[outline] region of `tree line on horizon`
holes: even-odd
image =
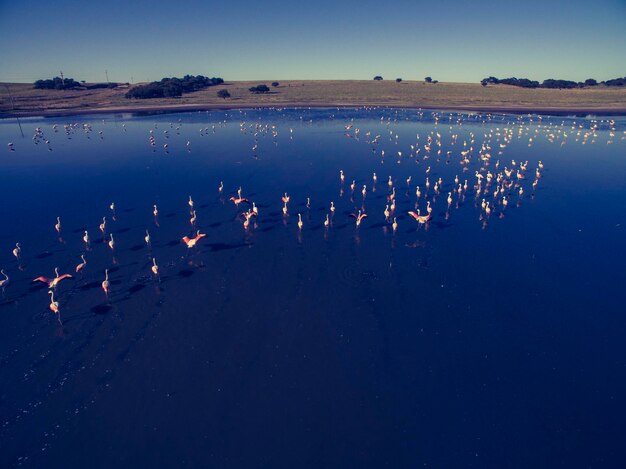
[[[98,83],[88,84],[84,81],[79,82],[72,78],[64,78],[57,76],[51,79],[42,79],[38,80],[33,83],[33,88],[38,89],[53,89],[58,90],[81,89],[115,88],[120,84],[115,82],[103,83]]]
[[[492,84],[503,84],[527,88],[569,89],[591,87],[601,85],[612,87],[613,86],[626,86],[626,77],[613,79],[599,82],[591,77],[583,82],[578,82],[567,80],[561,80],[549,79],[545,80],[541,83],[525,78],[518,78],[514,77],[501,79],[491,76],[480,81],[481,85],[486,86]]]
[[[211,86],[215,86],[224,83],[224,79],[217,77],[210,78],[200,75],[195,76],[191,75],[186,75],[182,78],[173,77],[171,78],[166,78],[143,85],[135,86],[126,93],[125,97],[129,99],[146,99],[159,98],[180,97],[184,93],[188,93],[200,90]]]

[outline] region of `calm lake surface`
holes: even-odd
[[[386,467],[565,468],[626,467],[623,438],[626,433],[626,217],[626,120],[622,118],[493,115],[387,109],[206,111],[202,112],[140,116],[124,115],[82,116],[21,120],[23,139],[15,119],[0,120],[0,266],[11,279],[0,299],[0,465],[36,467]],[[54,277],[54,269],[74,275],[56,287],[62,325],[49,308],[48,285],[31,281],[38,276]],[[252,206],[230,202],[238,188],[260,211],[245,229],[241,214]],[[421,225],[407,213],[419,209],[424,216],[430,201],[432,219]],[[208,235],[189,250],[181,239],[199,231]],[[396,208],[387,223],[384,213],[394,189]],[[197,227],[190,226],[189,196],[193,198]],[[100,286],[107,268],[110,282],[108,297]],[[358,228],[352,216],[360,210],[368,215]],[[22,248],[19,262],[11,253],[17,241]],[[152,257],[159,266],[159,280],[151,273]],[[290,197],[287,216],[282,211],[285,191]],[[77,274],[82,253],[88,264]],[[539,160],[544,165],[534,189]],[[105,236],[98,228],[106,216]],[[148,229],[152,247],[143,241]],[[91,244],[82,242],[87,229]]]

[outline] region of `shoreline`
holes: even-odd
[[[620,116],[626,116],[626,108],[590,107],[591,106],[567,107],[507,106],[481,106],[445,105],[435,106],[431,105],[419,106],[412,104],[372,103],[319,103],[292,102],[276,104],[260,103],[256,105],[252,103],[230,104],[196,104],[137,106],[117,106],[74,109],[70,108],[33,111],[16,111],[0,112],[0,119],[36,117],[60,117],[76,115],[133,113],[156,114],[224,110],[251,109],[316,108],[331,108],[344,109],[365,108],[410,109],[430,111],[494,113],[501,114],[530,114],[564,116],[572,115],[579,116],[585,115]]]
[[[626,115],[626,87],[615,88],[599,87],[568,90],[550,89],[529,89],[500,84],[485,86],[468,83],[447,83],[429,84],[422,82],[365,81],[361,80],[291,80],[279,82],[265,94],[251,94],[250,88],[259,85],[259,81],[230,82],[189,93],[177,98],[159,98],[144,100],[126,99],[127,86],[90,90],[36,90],[29,84],[6,84],[4,88],[0,87],[0,118],[69,116],[74,115],[123,113],[166,113],[216,110],[298,108],[388,108],[490,113],[565,115],[596,115],[617,116]],[[222,89],[228,91],[230,98],[222,99],[217,92]]]

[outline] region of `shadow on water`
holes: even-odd
[[[213,252],[221,251],[225,250],[234,249],[251,246],[251,244],[245,243],[232,244],[222,243],[209,243],[208,246],[211,250]]]
[[[101,304],[94,306],[89,310],[95,314],[101,315],[109,313],[113,308],[110,304]]]

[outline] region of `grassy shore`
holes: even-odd
[[[129,88],[123,86],[113,89],[77,90],[36,90],[29,84],[0,84],[0,117],[44,115],[55,115],[108,112],[170,111],[227,108],[271,107],[370,106],[404,107],[430,109],[508,112],[626,114],[626,89],[601,86],[569,90],[547,89],[527,89],[505,85],[491,85],[484,87],[479,84],[457,83],[430,83],[411,81],[331,81],[284,80],[268,94],[252,94],[247,90],[252,86],[265,83],[269,86],[270,82],[256,81],[227,82],[222,85],[184,95],[180,98],[137,100],[126,99],[124,95]],[[220,89],[227,89],[232,96],[227,99],[219,98],[216,92]]]

